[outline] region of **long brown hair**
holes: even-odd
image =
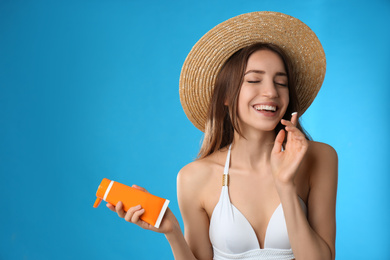
[[[274,52],[280,56],[284,63],[288,78],[289,98],[289,104],[283,118],[289,120],[293,112],[299,111],[299,103],[296,92],[296,84],[292,64],[288,56],[284,53],[282,49],[275,45],[266,43],[257,43],[241,49],[235,53],[225,62],[217,76],[214,90],[209,107],[203,142],[198,155],[198,159],[203,158],[224,147],[232,143],[235,131],[242,136],[238,122],[238,98],[243,81],[248,59],[250,55],[259,50],[269,50]],[[305,135],[307,139],[311,139],[309,135],[304,131],[298,120],[297,126]],[[276,134],[283,128],[283,125],[279,122],[275,129]]]

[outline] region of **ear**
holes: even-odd
[[[229,106],[229,104],[227,100],[225,98],[224,104],[225,106]]]

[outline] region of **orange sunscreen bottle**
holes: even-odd
[[[126,211],[130,208],[139,205],[145,210],[140,219],[152,225],[158,229],[161,223],[161,222],[170,201],[151,194],[108,179],[104,178],[100,184],[97,190],[96,194],[97,198],[93,207],[97,208],[102,200],[103,200],[112,204],[115,205],[120,201],[122,201],[124,210]]]

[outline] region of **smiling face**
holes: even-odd
[[[262,131],[270,131],[274,130],[286,112],[289,102],[289,98],[288,79],[285,67],[283,61],[279,55],[272,51],[267,49],[263,49],[255,52],[249,57],[244,75],[244,77],[238,99],[238,116],[240,128],[244,132],[251,128]]]
[[[300,106],[296,91],[296,83],[293,65],[292,61],[282,48],[268,43],[256,43],[238,50],[226,60],[217,74],[208,112],[203,142],[198,158],[203,158],[232,143],[236,134],[245,138],[251,135],[266,131],[277,133],[285,127],[279,122],[283,116],[285,120],[290,120],[292,112],[299,111]],[[298,121],[297,128],[304,132]]]

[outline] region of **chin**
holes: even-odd
[[[240,128],[243,133],[246,132],[250,131],[263,132],[268,132],[275,131],[277,124],[262,124],[260,125],[244,125],[240,126]]]

